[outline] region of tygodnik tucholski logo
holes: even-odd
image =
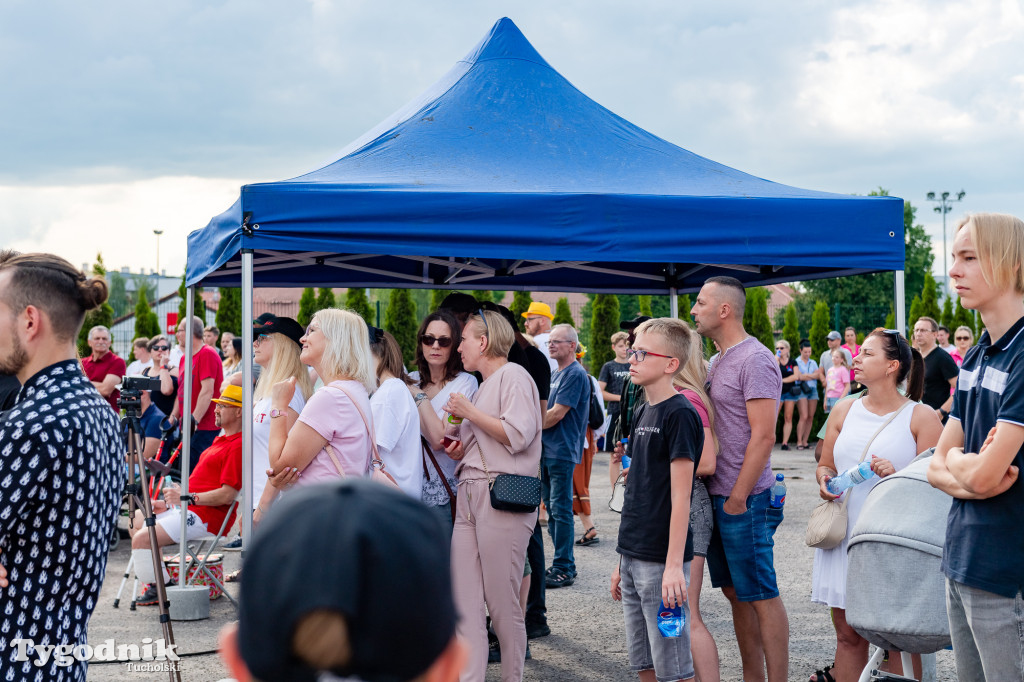
[[[140,643],[116,644],[114,639],[108,639],[94,647],[88,644],[69,645],[36,644],[33,639],[25,638],[12,639],[10,645],[16,647],[17,653],[15,660],[21,662],[30,661],[39,668],[53,664],[59,667],[69,667],[77,661],[102,662],[124,662],[130,671],[158,672],[178,669],[180,659],[175,650],[176,644],[167,645],[164,639],[143,638]]]

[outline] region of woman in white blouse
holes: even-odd
[[[387,470],[402,491],[417,500],[421,500],[424,477],[423,455],[420,440],[420,422],[415,403],[407,388],[414,383],[405,372],[401,350],[396,340],[391,334],[375,328],[374,341],[370,347],[375,363],[375,369],[378,387],[370,398],[376,445]]]

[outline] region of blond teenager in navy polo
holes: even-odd
[[[1024,462],[1024,271],[1024,222],[1009,215],[978,214],[965,218],[957,228],[950,276],[964,308],[978,310],[987,331],[962,361],[951,415],[942,433],[929,469],[929,482],[954,497],[948,520],[942,565],[947,581],[947,607],[958,679],[962,682],[1024,680],[1024,522],[1024,483],[1017,477]]]

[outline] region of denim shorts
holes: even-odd
[[[774,533],[783,519],[783,510],[770,507],[770,488],[747,497],[747,511],[736,516],[724,513],[724,504],[728,497],[715,495],[711,497],[714,514],[714,526],[707,556],[707,563],[713,587],[734,587],[738,601],[746,602],[766,600],[779,596],[773,559]]]
[[[838,403],[841,398],[835,397],[837,398],[826,397],[825,402],[826,403],[825,408],[825,412],[830,412],[833,407]]]
[[[819,394],[817,386],[815,385],[810,393],[803,393],[797,397],[800,399],[805,399],[819,401]]]
[[[630,670],[634,672],[653,669],[659,682],[666,682],[694,678],[694,672],[690,642],[690,615],[688,603],[684,603],[685,625],[682,636],[675,638],[664,638],[657,626],[657,618],[661,608],[662,588],[662,579],[665,568],[663,563],[650,562],[620,555],[620,570],[622,597]],[[690,561],[684,564],[684,574],[688,586],[690,577]]]
[[[802,393],[795,394],[791,394],[787,392],[783,392],[781,396],[781,402],[796,402],[800,399],[804,397]]]

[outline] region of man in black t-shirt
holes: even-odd
[[[700,418],[688,400],[674,390],[671,379],[691,352],[699,352],[679,319],[661,318],[647,321],[637,328],[635,342],[630,350],[631,382],[644,387],[648,403],[639,406],[633,421],[627,452],[632,458],[621,517],[617,549],[621,558],[611,578],[612,598],[622,599],[630,669],[641,674],[652,670],[658,679],[686,680],[694,678],[688,613],[681,637],[648,637],[656,627],[661,608],[685,607],[689,567],[693,554],[692,541],[688,532],[690,500],[693,478],[703,446],[703,430]]]
[[[941,350],[936,341],[938,325],[934,319],[924,316],[916,321],[914,327],[914,344],[924,358],[925,368],[924,391],[922,402],[936,410],[939,417],[944,423],[952,408],[953,394],[959,370],[955,362],[949,354]]]
[[[629,379],[629,365],[627,361],[627,351],[629,347],[629,334],[623,330],[611,335],[611,345],[615,355],[615,359],[605,363],[600,370],[598,380],[611,420],[607,430],[608,436],[606,446],[606,450],[612,450],[611,440],[616,428],[619,412],[623,384]]]

